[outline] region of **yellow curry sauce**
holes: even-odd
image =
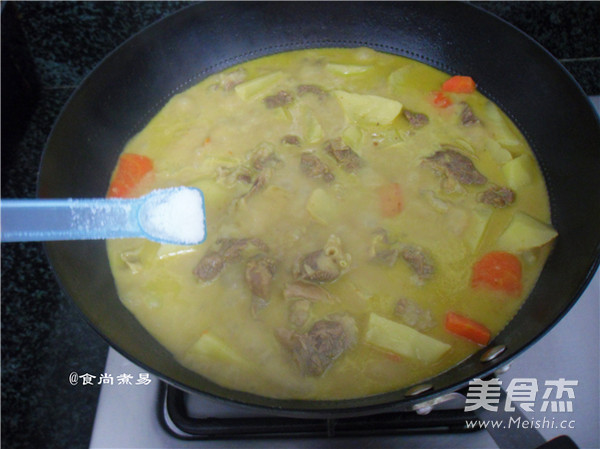
[[[224,386],[278,398],[333,399],[365,396],[405,387],[445,371],[481,348],[480,344],[448,330],[446,321],[449,311],[479,323],[493,338],[515,314],[536,282],[556,233],[551,227],[548,198],[541,172],[524,138],[502,112],[478,91],[463,93],[441,88],[451,76],[412,60],[363,48],[306,50],[267,56],[226,70],[173,97],[151,122],[128,143],[123,153],[145,156],[153,166],[128,195],[137,196],[158,188],[184,185],[201,188],[205,196],[208,240],[195,247],[164,245],[140,239],[110,240],[106,246],[120,299],[143,326],[185,366]],[[472,281],[474,266],[488,253],[508,254],[520,269],[517,289]]]

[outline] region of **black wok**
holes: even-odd
[[[171,96],[215,72],[240,62],[269,54],[308,47],[350,47],[363,46],[416,59],[452,74],[469,74],[477,81],[479,90],[506,111],[527,138],[540,163],[549,190],[553,224],[560,236],[533,292],[511,323],[489,345],[506,345],[506,350],[490,362],[480,361],[483,349],[456,367],[427,381],[433,387],[418,396],[408,396],[408,389],[362,398],[331,401],[278,400],[226,389],[179,365],[141,326],[119,301],[107,260],[104,242],[55,242],[46,244],[47,254],[61,284],[92,325],[115,348],[141,366],[181,388],[291,416],[348,416],[404,408],[466,385],[470,379],[489,374],[540,338],[569,310],[584,289],[596,267],[600,250],[600,124],[591,104],[567,72],[539,45],[506,23],[474,7],[459,3],[352,2],[216,3],[210,2],[191,6],[151,26],[114,51],[88,76],[67,104],[55,126],[44,153],[39,178],[39,197],[99,197],[105,194],[112,169],[127,140],[140,130]]]

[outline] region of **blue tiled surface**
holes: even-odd
[[[79,314],[61,292],[48,266],[40,243],[2,244],[2,448],[85,448],[89,443],[99,387],[71,387],[67,381],[70,371],[101,374],[107,350],[106,343],[90,329]],[[14,4],[39,78],[40,94],[23,136],[15,148],[2,148],[2,197],[34,197],[37,169],[44,143],[61,108],[80,81],[114,48],[147,25],[184,6],[186,2],[19,2]],[[550,51],[571,73],[589,95],[600,95],[600,2],[474,2],[478,6],[496,14],[531,36]]]

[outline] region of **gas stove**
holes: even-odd
[[[102,384],[90,448],[242,448],[246,447],[277,448],[306,448],[310,447],[345,448],[440,448],[455,447],[483,449],[498,447],[487,431],[466,429],[464,421],[476,417],[464,414],[465,400],[457,395],[450,401],[422,416],[416,413],[388,414],[348,420],[309,420],[273,417],[203,396],[184,393],[166,385],[110,348],[104,374],[116,378],[118,382]],[[535,427],[546,440],[566,433],[582,448],[600,448],[600,435],[597,424],[600,420],[600,273],[598,271],[578,301],[565,317],[541,339],[513,361],[512,365],[496,375],[504,387],[518,387],[535,381],[537,396],[521,421],[508,423],[517,433],[519,428]],[[549,387],[562,382],[565,387],[562,395]],[[596,110],[600,110],[600,97],[591,97]],[[127,374],[127,382],[120,382],[122,374]]]

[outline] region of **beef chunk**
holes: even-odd
[[[281,142],[286,144],[300,146],[300,138],[295,135],[289,134],[284,136],[281,140]]]
[[[513,190],[507,187],[496,186],[492,186],[478,196],[478,201],[482,203],[490,205],[497,208],[502,208],[508,206],[514,202],[516,194]]]
[[[325,99],[323,98],[327,97],[327,92],[323,90],[323,89],[316,85],[308,84],[302,84],[304,85],[299,85],[297,88],[298,95],[301,96],[308,94],[313,94],[317,95],[320,100]]]
[[[331,172],[328,166],[323,162],[315,155],[311,153],[305,152],[301,156],[300,165],[301,171],[307,176],[311,178],[320,178],[327,182],[331,182],[336,178]]]
[[[344,272],[349,268],[351,258],[349,254],[343,252],[339,237],[332,235],[328,240],[324,248],[310,253],[298,259],[294,265],[293,270],[293,274],[296,280],[312,282],[318,283],[331,282],[335,280]]]
[[[225,261],[234,261],[240,257],[242,252],[248,244],[248,239],[219,239],[216,243],[220,245],[220,253]]]
[[[478,171],[471,160],[462,154],[453,147],[449,145],[442,145],[443,149],[438,151],[434,154],[425,160],[433,166],[435,170],[445,175],[449,175],[455,179],[460,183],[469,185],[472,184],[481,185],[487,183],[487,178]]]
[[[252,178],[250,174],[245,172],[241,172],[243,173],[239,173],[236,177],[236,180],[242,182],[246,184],[248,184],[252,183]]]
[[[253,182],[254,171],[249,166],[240,165],[235,167],[217,166],[216,169],[216,181],[220,184],[230,187],[237,183],[250,184]]]
[[[249,260],[246,265],[245,278],[248,285],[253,295],[263,299],[268,299],[270,295],[270,289],[273,277],[275,273],[275,261],[267,256],[261,255]]]
[[[422,113],[414,112],[407,109],[403,109],[402,113],[412,126],[417,129],[421,128],[429,123],[429,119],[428,116]]]
[[[196,267],[193,272],[197,277],[204,281],[209,281],[217,277],[225,265],[225,261],[223,257],[220,253],[214,252],[209,252],[202,258]]]
[[[466,102],[462,102],[463,108],[460,118],[461,122],[464,126],[472,126],[480,123],[479,117],[476,117],[471,108]]]
[[[271,109],[284,106],[294,101],[292,95],[287,92],[282,90],[277,93],[277,94],[265,97],[263,100],[267,108]]]
[[[255,194],[264,188],[268,181],[271,175],[271,171],[265,170],[267,171],[261,171],[256,178],[253,183],[250,189],[247,193],[243,195],[243,198],[248,198]]]
[[[353,151],[350,147],[344,144],[341,138],[328,141],[325,145],[325,151],[334,158],[345,171],[352,173],[357,171],[363,164],[363,162],[359,155]]]
[[[266,168],[274,168],[282,165],[282,161],[278,158],[272,146],[265,144],[263,144],[251,152],[250,157],[251,164],[254,169],[258,171],[262,171]]]
[[[290,308],[290,312],[289,319],[292,324],[297,327],[302,327],[307,321],[310,316],[311,301],[305,299],[300,299],[293,302]]]
[[[240,258],[243,251],[251,247],[262,252],[268,252],[269,250],[268,246],[260,239],[256,238],[245,238],[241,239],[219,239],[216,243],[220,245],[220,252],[226,262],[234,261]]]
[[[328,291],[321,287],[320,286],[298,281],[297,282],[293,282],[286,285],[283,294],[285,299],[305,299],[312,302],[325,301],[329,301],[331,298]]]
[[[420,331],[426,331],[436,326],[431,313],[431,312],[425,309],[413,301],[405,298],[400,298],[397,303],[394,312],[396,315],[400,316],[405,324],[414,328]]]
[[[252,165],[257,171],[261,171],[268,167],[275,168],[282,165],[284,163],[274,154],[276,153],[272,153],[264,157],[258,157],[252,161]]]
[[[278,329],[277,336],[281,343],[291,352],[293,357],[303,374],[313,376],[318,376],[324,373],[329,366],[345,351],[356,344],[358,332],[354,319],[346,314],[336,314],[316,322],[306,334],[300,334],[284,329]]]
[[[399,252],[398,248],[394,247],[393,243],[389,241],[387,231],[383,229],[378,229],[373,233],[374,235],[371,242],[370,252],[371,260],[388,266],[392,266],[396,263]]]
[[[296,272],[296,277],[299,279],[314,282],[329,282],[333,281],[339,277],[341,273],[339,266],[329,257],[325,253],[322,249],[308,254],[301,259],[298,264],[298,268]]]
[[[262,240],[254,238],[247,238],[243,239],[219,239],[216,243],[219,250],[213,250],[204,255],[196,267],[193,272],[198,278],[204,281],[209,281],[217,277],[224,267],[229,262],[233,262],[241,258],[243,252],[248,249],[252,248],[261,252],[268,252],[269,248]]]
[[[401,252],[402,257],[409,265],[416,274],[420,280],[425,280],[430,278],[434,272],[434,267],[431,258],[427,255],[423,249],[418,247],[409,245],[403,248]]]
[[[248,192],[241,197],[243,198],[250,197],[256,193],[263,189],[272,176],[274,171],[283,165],[283,161],[276,154],[272,145],[263,143],[256,148],[250,151],[246,156],[249,162],[250,169],[244,172],[245,175],[250,174],[253,176],[256,175]]]

